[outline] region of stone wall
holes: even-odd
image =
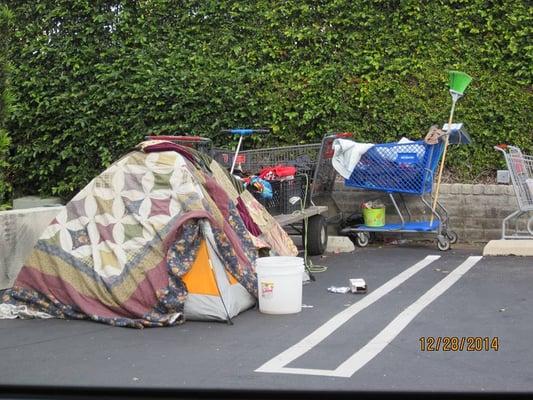
[[[451,228],[458,234],[460,242],[469,243],[484,242],[501,237],[501,225],[503,218],[518,208],[513,188],[509,185],[457,184],[442,184],[440,191],[440,201],[448,209]],[[333,194],[333,198],[339,210],[345,213],[356,212],[360,210],[360,204],[364,201],[381,198],[385,201],[387,210],[387,222],[398,221],[394,209],[387,196],[380,192],[372,192],[346,187],[341,183],[337,183]],[[407,204],[411,211],[415,220],[427,220],[430,216],[430,211],[424,208],[422,203],[413,196],[406,196]]]

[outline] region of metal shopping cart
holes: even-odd
[[[388,143],[374,145],[362,156],[349,178],[344,181],[346,186],[387,193],[399,218],[400,223],[388,223],[381,227],[369,226],[363,224],[344,228],[341,232],[355,239],[357,245],[364,247],[368,245],[371,232],[386,232],[431,234],[436,235],[438,249],[444,251],[457,241],[457,234],[449,229],[448,212],[440,202],[436,201],[437,207],[434,211],[430,203],[434,200],[432,195],[434,176],[445,145],[441,139],[437,144],[432,145],[419,141],[404,143]],[[405,201],[404,195],[413,195],[418,196],[425,207],[430,211],[432,216],[430,220],[418,221],[412,221],[411,213]],[[408,219],[405,218],[394,196],[397,194],[407,213]]]
[[[337,173],[333,167],[331,161],[333,154],[332,144],[335,139],[349,137],[353,135],[349,132],[326,134],[320,143],[267,148],[247,150],[236,153],[226,149],[213,149],[213,158],[228,168],[235,167],[246,174],[256,174],[263,168],[280,164],[293,166],[297,168],[298,173],[292,181],[272,182],[274,194],[273,199],[262,202],[267,209],[285,229],[302,235],[303,239],[308,242],[308,254],[313,255],[322,254],[326,249],[328,237],[326,220],[324,215],[328,210],[327,206],[314,204],[318,198],[330,196],[333,189]],[[302,202],[290,204],[290,198],[300,197]],[[308,218],[307,231],[304,222],[304,218]],[[228,130],[238,135],[240,130]],[[300,212],[302,203],[304,210]]]
[[[337,174],[331,163],[333,155],[332,142],[338,138],[347,138],[353,135],[349,132],[325,134],[320,143],[265,148],[241,151],[237,154],[229,150],[217,148],[213,150],[213,158],[226,167],[230,168],[234,161],[237,168],[246,173],[252,174],[257,173],[263,168],[279,164],[295,166],[300,174],[307,175],[309,184],[308,191],[308,201],[312,204],[314,199],[320,196],[326,196],[331,194]]]
[[[512,184],[515,192],[518,206],[517,210],[506,217],[502,222],[502,239],[533,239],[533,155],[526,155],[517,147],[502,144],[494,147],[497,150],[503,153],[511,179]],[[519,220],[525,215],[530,216],[526,224],[526,230],[520,230]],[[510,229],[508,223],[514,221],[514,228],[513,233],[507,233]]]

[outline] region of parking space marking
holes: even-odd
[[[294,346],[272,359],[255,371],[259,372],[342,377],[350,377],[375,357],[425,308],[441,295],[455,283],[478,262],[482,259],[482,256],[471,256],[403,311],[393,320],[376,336],[334,370],[329,370],[298,368],[288,368],[284,366],[304,354],[323,340],[350,318],[361,310],[355,306],[369,297],[372,293],[346,310],[338,314]],[[409,274],[402,282],[438,258],[440,256],[429,256],[411,268],[417,267],[416,271]],[[387,290],[383,290],[379,297],[364,305],[361,309],[365,308],[400,284],[401,282]],[[374,293],[386,286],[399,277],[402,273],[377,289]],[[428,261],[428,257],[437,257]],[[345,312],[352,309],[351,313]]]
[[[336,374],[335,376],[350,377],[383,350],[388,344],[392,342],[405,327],[425,308],[441,295],[455,283],[478,262],[483,258],[480,256],[470,256],[461,265],[452,271],[417,300],[402,312],[392,321],[376,336],[362,348],[345,361],[335,370]]]
[[[440,255],[429,255],[420,261],[394,277],[378,288],[360,300],[336,315],[309,335],[296,344],[270,360],[254,371],[257,372],[282,373],[304,373],[299,371],[309,371],[300,369],[283,368],[289,363],[306,353],[325,339],[341,326],[355,315],[387,294],[418,272],[440,258]],[[326,375],[335,371],[317,370],[309,370],[310,371],[320,371],[325,372],[318,375]]]

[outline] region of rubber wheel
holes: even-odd
[[[442,236],[437,239],[437,246],[440,251],[446,251],[450,249],[451,245],[450,239],[449,238],[445,236]]]
[[[457,243],[458,239],[458,236],[456,232],[452,231],[447,231],[446,234],[446,236],[449,240],[451,245]]]
[[[360,247],[364,247],[368,246],[370,240],[370,236],[369,233],[365,232],[358,232],[355,237],[356,245]]]
[[[308,218],[308,227],[307,232],[303,233],[307,235],[307,251],[309,255],[322,255],[325,251],[327,246],[328,238],[327,225],[325,219],[322,215],[316,215]]]

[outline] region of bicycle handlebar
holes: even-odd
[[[241,136],[248,136],[253,134],[254,133],[268,133],[271,131],[268,129],[245,129],[238,128],[234,129],[226,129],[222,130],[222,132],[232,134],[237,134]]]

